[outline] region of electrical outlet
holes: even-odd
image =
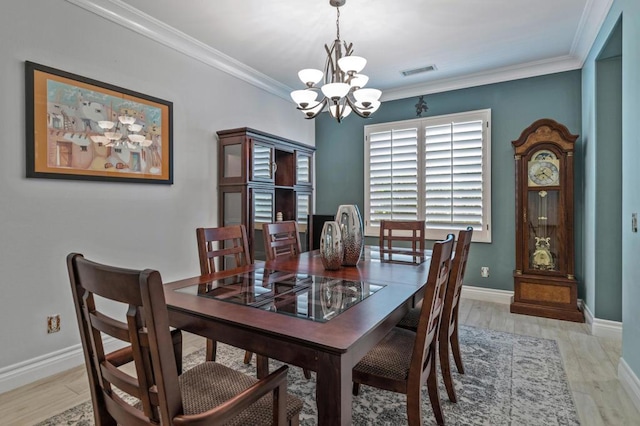
[[[56,314],[47,317],[47,333],[55,333],[60,331],[60,314]]]
[[[481,277],[485,278],[489,277],[489,267],[485,266],[484,266],[482,267],[481,268]]]

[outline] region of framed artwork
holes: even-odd
[[[25,65],[26,79],[26,177],[31,178],[43,178],[173,184],[172,158],[172,103],[167,101],[87,78],[27,61]]]

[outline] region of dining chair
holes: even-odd
[[[301,252],[301,244],[299,236],[298,226],[296,221],[284,221],[272,223],[262,223],[263,233],[263,238],[267,260],[273,260],[277,257],[282,256],[298,256]]]
[[[379,246],[381,259],[388,257],[389,260],[393,260],[393,255],[396,254],[412,257],[414,263],[419,263],[424,261],[425,241],[425,220],[381,220],[380,225]],[[410,243],[410,247],[406,247],[407,243]]]
[[[263,223],[263,238],[267,260],[273,260],[280,256],[298,256],[301,252],[301,246],[297,222],[295,221],[283,221],[272,223]],[[309,370],[303,368],[303,372],[306,379],[311,379],[311,374]]]
[[[422,386],[426,381],[430,401],[437,423],[443,425],[444,419],[440,403],[436,366],[437,362],[436,356],[438,341],[438,332],[442,313],[443,301],[449,277],[454,237],[450,233],[445,240],[434,243],[432,256],[420,315],[416,332],[397,327],[393,328],[373,349],[369,351],[353,369],[353,394],[358,396],[360,384],[367,385],[394,392],[406,394],[408,425],[422,425],[421,404]]]
[[[298,424],[302,401],[286,392],[288,367],[284,366],[262,380],[258,380],[215,362],[204,362],[178,375],[172,348],[168,311],[164,296],[163,284],[159,272],[148,269],[142,271],[119,268],[93,262],[76,253],[67,255],[67,264],[90,386],[96,425],[157,425],[250,424],[277,425]],[[130,345],[132,350],[135,374],[131,374],[114,364],[104,350],[106,336]],[[124,307],[119,315],[112,315],[98,308],[95,298],[116,302]]]
[[[220,270],[232,270],[252,263],[248,246],[248,241],[245,226],[241,224],[223,227],[197,228],[196,231],[197,243],[200,266],[200,271],[202,275],[210,274]],[[217,350],[217,342],[211,339],[206,339],[206,360],[215,362]],[[251,361],[252,352],[245,352],[244,363],[247,364]]]
[[[459,231],[458,238],[455,249],[455,253],[452,263],[451,273],[445,297],[439,336],[439,352],[440,364],[444,383],[449,399],[453,402],[457,402],[451,371],[449,352],[451,350],[458,372],[464,375],[464,369],[460,349],[458,334],[459,301],[473,232],[473,227],[469,227],[465,230]],[[398,326],[416,331],[420,314],[420,308],[414,308],[401,320]]]

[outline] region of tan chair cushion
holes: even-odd
[[[408,376],[414,344],[416,337],[414,332],[399,328],[394,328],[371,350],[362,359],[354,368],[354,371],[386,378],[402,381],[406,380]]]
[[[198,414],[215,407],[232,398],[257,382],[257,379],[217,363],[213,362],[206,362],[188,370],[179,377],[179,383],[182,394],[184,414]],[[272,393],[259,400],[248,409],[232,419],[227,425],[272,425]],[[287,394],[287,419],[289,420],[301,411],[303,404],[302,400]]]
[[[411,330],[417,330],[421,309],[417,308],[412,308],[400,321],[397,326],[400,327]]]

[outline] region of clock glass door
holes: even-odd
[[[559,190],[545,189],[528,190],[527,232],[529,233],[528,239],[528,269],[538,271],[562,271],[561,241],[562,233],[558,208],[560,195]]]

